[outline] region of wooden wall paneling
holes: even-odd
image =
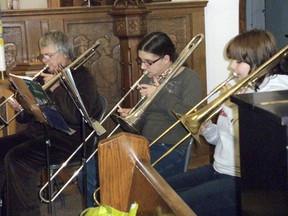
[[[146,4],[151,11],[151,12],[148,16],[147,27],[149,32],[156,31],[156,30],[165,32],[171,36],[175,39],[178,53],[182,50],[189,41],[197,34],[202,33],[205,35],[204,7],[207,5],[207,0],[202,2],[189,3],[177,4]],[[206,73],[205,40],[204,40],[190,57],[188,60],[188,65],[196,71],[199,75],[202,81],[203,87],[204,95],[206,95]]]
[[[78,55],[82,54],[84,50],[88,49],[90,47],[98,40],[99,40],[101,44],[96,53],[85,65],[91,72],[95,76],[97,84],[100,94],[104,95],[107,99],[108,103],[108,110],[111,110],[114,106],[121,98],[121,72],[119,39],[113,34],[113,25],[110,17],[105,18],[101,17],[103,18],[95,19],[80,20],[78,19],[64,19],[64,30],[71,38],[75,46],[78,51]],[[115,127],[114,122],[110,121],[109,122],[104,124],[104,125],[109,131]]]
[[[3,21],[3,31],[4,39],[5,43],[12,43],[16,44],[17,48],[17,53],[16,58],[17,62],[20,62],[27,61],[28,57],[27,54],[28,50],[27,43],[27,36],[25,22],[23,21],[16,22],[12,21],[13,22],[4,23]]]
[[[100,93],[107,98],[110,109],[121,99],[121,90],[127,91],[130,86],[140,77],[141,71],[134,60],[137,56],[136,46],[141,38],[137,37],[127,38],[121,40],[113,34],[113,19],[111,15],[112,6],[104,5],[106,6],[88,7],[68,7],[33,10],[2,10],[2,18],[5,43],[10,42],[17,44],[18,50],[17,62],[21,62],[31,60],[39,52],[38,43],[39,38],[46,32],[53,29],[62,30],[68,33],[74,43],[79,43],[83,38],[88,40],[88,47],[99,38],[102,41],[97,53],[86,64],[96,78]],[[180,2],[170,2],[152,3],[146,4],[146,8],[151,11],[147,16],[147,32],[162,31],[170,35],[176,42],[178,52],[180,52],[193,36],[199,33],[205,34],[204,9],[208,1],[198,1]],[[188,60],[188,65],[193,68],[199,74],[205,90],[206,84],[205,41],[203,41]],[[114,128],[112,120],[107,126]]]
[[[27,57],[27,61],[32,61],[30,60],[36,61],[39,54],[39,48],[38,41],[40,38],[42,34],[41,27],[41,22],[38,21],[40,20],[27,20],[26,23],[26,29],[27,37],[27,41],[26,41],[28,49],[27,52],[28,56]]]
[[[48,8],[57,8],[61,6],[61,0],[47,0],[48,2]]]

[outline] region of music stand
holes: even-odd
[[[74,102],[74,103],[80,112],[82,116],[82,138],[83,142],[82,157],[82,161],[83,169],[82,173],[83,183],[83,195],[85,198],[85,204],[86,206],[88,201],[87,198],[87,180],[86,153],[86,130],[85,123],[87,123],[96,133],[99,136],[106,132],[106,129],[97,121],[89,116],[84,104],[78,91],[71,72],[70,68],[66,68],[61,70],[62,76],[60,80],[65,88],[67,89],[67,91],[70,95]]]
[[[47,170],[48,186],[48,200],[49,200],[48,204],[49,214],[52,212],[51,193],[50,165],[50,157],[49,153],[50,141],[49,137],[47,133],[47,127],[51,127],[59,130],[70,135],[76,132],[68,126],[56,107],[49,98],[45,91],[43,90],[41,85],[36,81],[33,80],[28,77],[22,76],[18,76],[10,73],[10,80],[14,85],[18,92],[22,97],[24,101],[23,107],[25,111],[34,115],[35,119],[44,125],[44,129],[46,149]]]

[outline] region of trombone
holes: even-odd
[[[202,109],[190,114],[181,116],[177,114],[178,117],[181,122],[186,128],[193,137],[199,142],[199,132],[202,124],[214,117],[220,110],[223,103],[232,95],[238,92],[242,88],[246,88],[249,86],[253,86],[257,80],[264,76],[278,64],[283,58],[287,58],[288,54],[288,45],[286,45],[268,60],[252,72],[246,77],[241,80],[225,92],[220,95],[220,96],[204,107]]]
[[[118,123],[120,123],[116,126],[116,130],[120,125],[125,131],[129,132],[139,134],[139,133],[135,126],[139,121],[143,115],[145,111],[149,106],[157,95],[164,87],[169,81],[171,79],[176,76],[180,68],[187,59],[196,49],[200,44],[204,38],[204,34],[198,34],[192,38],[187,45],[183,48],[178,57],[167,70],[163,72],[162,76],[159,76],[158,81],[160,84],[157,88],[155,92],[148,97],[142,97],[138,103],[132,108],[128,116],[124,117],[117,116]],[[146,70],[140,78],[133,86],[135,88],[143,77],[147,74]],[[100,204],[96,198],[96,194],[100,188],[97,188],[94,194],[94,199],[97,204]],[[118,107],[120,103],[117,103],[115,107],[112,112]],[[112,113],[110,112],[107,116],[108,116]],[[144,100],[143,104],[141,102]],[[114,129],[112,132],[116,131]],[[151,165],[154,166],[155,164]]]
[[[120,107],[121,103],[125,100],[125,98],[129,96],[129,95],[138,85],[141,81],[148,73],[148,71],[144,71],[142,75],[130,88],[127,92],[119,101],[109,112],[103,119],[100,124],[101,124],[109,117],[113,114],[116,109]],[[119,122],[106,138],[108,138],[112,135],[113,135],[116,130],[121,126]],[[130,113],[144,100],[144,97],[141,97],[141,98],[131,110]]]
[[[92,57],[95,53],[97,48],[99,47],[100,43],[99,41],[96,41],[94,45],[87,50],[75,60],[66,67],[67,68],[69,68],[75,70],[82,65]],[[62,77],[63,79],[63,76],[61,72],[56,75],[48,82],[42,86],[43,90],[45,90],[49,88],[57,81]],[[6,120],[2,117],[0,116],[1,123],[3,123],[3,125],[1,125],[0,130],[5,127],[9,125],[9,123],[13,121],[23,110],[22,108],[21,110],[16,113],[10,119]],[[13,99],[16,95],[15,92],[0,104],[0,107],[4,106],[6,103]],[[44,72],[49,66],[47,64],[43,69],[36,74],[34,75],[32,79],[34,80]]]
[[[80,165],[80,166],[62,187],[58,191],[57,193],[52,196],[50,200],[46,199],[43,195],[44,190],[47,188],[52,181],[58,174],[60,172],[65,168],[70,161],[84,145],[96,132],[99,136],[106,132],[106,131],[101,125],[104,121],[99,122],[89,117],[89,115],[81,99],[77,89],[74,86],[73,79],[71,79],[70,69],[75,70],[83,64],[95,54],[97,48],[99,47],[100,43],[99,41],[96,41],[94,45],[87,50],[75,60],[64,68],[60,68],[59,73],[55,76],[46,84],[42,87],[44,90],[48,88],[60,79],[72,98],[75,104],[80,111],[84,117],[86,122],[94,129],[68,158],[67,160],[62,163],[60,167],[49,179],[42,187],[39,191],[39,196],[42,201],[46,203],[49,203],[54,201],[67,186],[79,173],[82,169],[86,163],[88,163],[90,159],[94,156],[97,151],[97,149],[93,152],[91,154],[84,163]]]
[[[184,62],[199,45],[204,38],[204,34],[199,34],[194,36],[181,52],[175,62],[163,73],[157,81],[161,83],[158,87],[156,92],[148,98],[142,96],[140,99],[132,109],[131,109],[129,115],[124,118],[116,115],[118,123],[114,129],[110,133],[106,138],[109,138],[120,126],[126,131],[134,133],[139,133],[135,126],[142,116],[145,110],[151,103],[154,98],[167,83],[172,77],[174,77],[178,70]],[[120,100],[110,111],[103,119],[102,123],[109,117],[110,117],[117,108],[120,108],[121,104],[124,100],[138,85],[141,81],[148,73],[148,71],[144,71],[141,77],[131,86],[129,90]]]
[[[78,168],[73,174],[66,182],[51,198],[51,200],[46,199],[43,195],[44,190],[48,187],[49,183],[49,181],[46,182],[39,191],[39,196],[42,201],[46,203],[53,202],[79,173],[83,169],[84,165],[85,164],[81,164]],[[76,154],[84,145],[94,134],[97,131],[93,130],[86,138],[70,156],[67,160],[62,163],[60,167],[50,178],[50,182],[57,177],[57,176],[67,165]],[[132,85],[127,93],[121,99],[98,124],[102,125],[120,105],[124,100],[138,85],[141,80],[146,76],[148,72],[144,71],[143,75]],[[98,148],[97,147],[90,155],[86,160],[85,162],[88,163],[97,152]],[[111,136],[117,129],[120,125],[118,124],[114,129],[108,136],[107,138]]]
[[[134,126],[143,114],[145,109],[150,105],[152,101],[161,89],[166,85],[169,80],[175,76],[177,72],[184,62],[199,45],[204,38],[204,34],[199,34],[194,37],[191,40],[184,48],[179,55],[175,62],[165,71],[163,76],[161,76],[162,82],[158,87],[156,92],[148,98],[142,97],[132,109],[127,117],[123,118],[119,118],[119,123],[113,131],[109,134],[107,138],[111,136],[116,130],[120,126],[135,131]],[[131,86],[128,92],[122,98],[111,110],[103,119],[99,124],[101,125],[120,105],[123,101],[130,93],[132,91],[136,88],[142,79],[146,76],[148,72],[144,71],[143,75]],[[76,153],[93,134],[96,131],[92,131],[85,140],[65,162],[61,166],[50,178],[51,182],[58,174],[67,164],[73,157]],[[83,165],[76,170],[72,176],[52,198],[51,198],[50,202],[53,202],[60,194],[65,188],[79,173],[83,167]],[[42,193],[47,186],[48,186],[49,182],[46,182],[39,192],[40,197],[42,201],[47,203],[50,201],[43,197]],[[90,156],[86,161],[86,163],[97,153],[98,149],[96,149]],[[145,99],[146,99],[138,108],[137,106]]]
[[[183,48],[178,57],[166,71],[159,77],[158,81],[160,84],[154,92],[149,97],[145,97],[145,101],[139,106],[131,112],[125,117],[118,117],[118,121],[122,128],[128,132],[135,133],[139,134],[139,133],[135,126],[136,126],[139,121],[142,117],[145,111],[149,106],[152,102],[156,96],[164,87],[169,81],[171,79],[175,76],[180,68],[186,60],[195,50],[197,48],[204,38],[204,34],[199,34],[195,36],[194,36],[187,45]]]
[[[150,146],[154,144],[161,138],[166,134],[180,122],[184,125],[184,126],[189,132],[188,134],[152,164],[153,166],[175,149],[179,145],[190,136],[194,137],[201,144],[199,132],[202,124],[213,118],[221,109],[221,105],[232,95],[238,92],[241,88],[246,88],[253,85],[257,80],[266,75],[268,71],[273,69],[283,58],[287,58],[288,54],[288,45],[287,45],[279,51],[273,56],[243,79],[223,93],[217,98],[202,108],[197,110],[207,99],[220,90],[228,83],[231,79],[236,78],[236,74],[233,74],[229,77],[222,83],[219,85],[207,96],[189,111],[184,115],[175,114],[179,119],[170,127],[165,131],[148,146]]]
[[[279,51],[268,60],[252,72],[246,77],[233,86],[223,93],[217,98],[202,108],[198,110],[196,109],[202,106],[202,104],[206,102],[206,100],[226,86],[231,80],[237,77],[236,74],[233,74],[213,89],[210,94],[209,94],[191,109],[184,115],[175,114],[179,119],[165,131],[157,138],[152,142],[150,143],[149,147],[156,143],[156,142],[174,128],[177,124],[181,122],[189,132],[185,137],[184,137],[168,151],[164,154],[151,165],[155,166],[159,161],[165,157],[181,144],[186,139],[191,136],[194,137],[200,144],[199,132],[202,124],[206,122],[215,116],[221,109],[222,104],[229,99],[229,97],[236,93],[241,89],[253,85],[257,80],[266,75],[268,71],[273,69],[283,59],[288,57],[288,44]],[[97,199],[96,195],[100,188],[97,188],[93,194],[93,198],[97,205],[101,205]]]

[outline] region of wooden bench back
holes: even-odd
[[[100,194],[101,204],[105,205],[109,205],[121,211],[128,211],[132,203],[137,202],[139,206],[137,215],[164,215],[191,216],[196,215],[157,172],[151,165],[150,162],[149,143],[144,137],[123,132],[115,135],[107,139],[103,140],[99,143],[98,152],[100,184]]]

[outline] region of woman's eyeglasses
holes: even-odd
[[[136,61],[138,65],[145,64],[147,66],[151,66],[162,58],[163,57],[159,57],[159,58],[153,61],[148,60],[144,61],[140,58],[136,58]]]
[[[59,50],[57,50],[57,51],[53,53],[41,54],[37,57],[39,60],[43,60],[44,59],[48,60],[52,58],[55,54],[59,52]]]

